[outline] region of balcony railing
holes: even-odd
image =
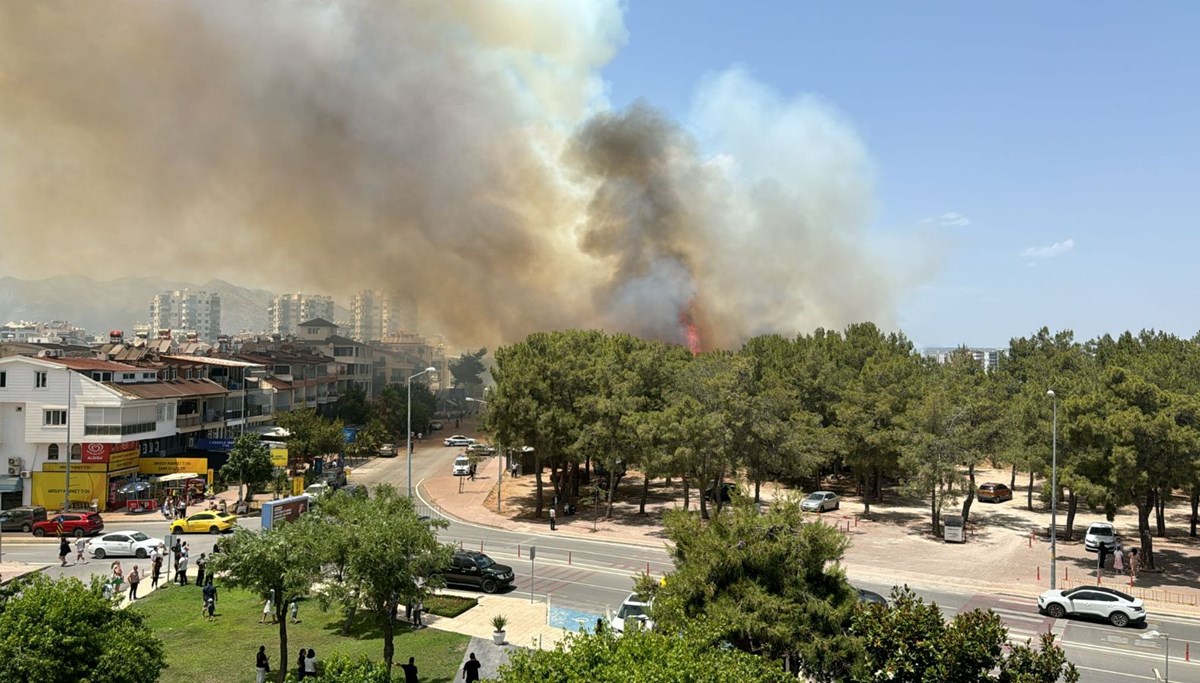
[[[184,428],[198,426],[201,424],[201,416],[198,414],[190,414],[188,415],[178,415],[176,420],[177,428]]]
[[[224,414],[226,420],[232,420],[241,419],[242,415],[241,409],[237,409],[233,410],[226,410]]]

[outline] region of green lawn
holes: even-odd
[[[262,602],[247,592],[223,590],[219,593],[216,621],[208,622],[202,617],[200,588],[171,586],[154,592],[131,607],[146,615],[149,627],[164,643],[168,668],[163,672],[162,680],[192,683],[234,683],[254,680],[254,659],[259,645],[266,645],[273,672],[279,668],[278,625],[260,624]],[[356,658],[364,654],[375,661],[382,660],[383,640],[377,622],[365,615],[359,619],[349,636],[341,636],[341,622],[336,611],[322,612],[314,599],[300,603],[299,624],[288,623],[288,670],[294,669],[294,657],[301,647],[316,649],[319,662],[335,651]],[[408,657],[414,656],[423,681],[452,682],[471,638],[430,628],[412,632],[401,622],[396,629],[395,662],[406,662]]]

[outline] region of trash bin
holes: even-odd
[[[949,515],[943,517],[943,529],[945,542],[953,542],[960,543],[965,542],[965,536],[964,521],[962,515]]]

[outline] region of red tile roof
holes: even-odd
[[[216,383],[206,379],[194,380],[183,379],[170,381],[134,384],[104,383],[105,385],[123,394],[136,398],[152,399],[171,398],[183,398],[195,396],[205,396],[227,394],[228,390]]]
[[[117,372],[135,372],[140,369],[134,366],[110,361],[102,359],[86,358],[60,357],[62,358],[44,358],[44,360],[62,365],[75,370],[99,370]]]

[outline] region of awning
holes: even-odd
[[[159,477],[158,480],[161,483],[180,481],[196,478],[200,478],[200,475],[196,473],[173,473],[175,474],[170,474]]]
[[[0,475],[0,493],[6,493],[19,492],[23,490],[23,481],[20,476]]]

